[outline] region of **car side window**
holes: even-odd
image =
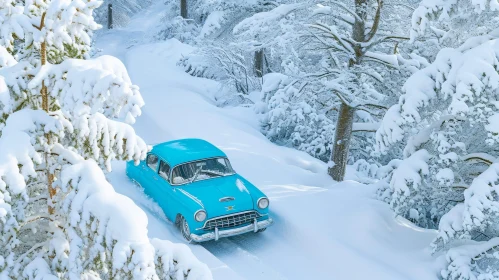
[[[166,163],[163,161],[161,161],[160,164],[159,172],[158,172],[161,177],[168,181],[169,180],[170,166]]]
[[[146,161],[147,165],[156,172],[157,168],[158,161],[158,157],[157,156],[153,154],[149,154]]]

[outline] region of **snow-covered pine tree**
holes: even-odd
[[[211,279],[211,274],[207,267],[196,260],[185,246],[158,240],[149,240],[147,236],[147,216],[129,198],[116,193],[107,181],[101,168],[110,169],[112,159],[137,160],[144,158],[148,149],[143,140],[138,137],[130,125],[140,113],[143,102],[137,87],[131,83],[124,65],[117,58],[106,56],[86,61],[92,31],[99,27],[94,21],[92,13],[102,2],[92,0],[1,0],[0,8],[0,140],[0,279],[183,279],[188,275],[196,279]]]
[[[433,32],[440,46],[450,46],[439,51],[435,59],[430,65],[411,76],[404,85],[404,94],[396,105],[389,109],[377,134],[377,147],[383,152],[400,143],[404,144],[404,159],[391,161],[386,178],[389,182],[380,189],[380,196],[390,204],[397,214],[403,215],[423,227],[439,229],[439,235],[433,244],[435,252],[447,250],[446,258],[449,266],[441,272],[444,279],[495,279],[499,274],[497,251],[497,238],[499,234],[496,221],[498,198],[496,186],[498,182],[497,161],[499,154],[497,149],[499,118],[499,48],[497,22],[499,17],[497,1],[423,1],[413,14],[412,41],[425,32]]]
[[[453,203],[447,203],[449,196],[448,191],[462,193],[462,187],[469,186],[476,175],[484,171],[484,167],[495,155],[487,156],[487,153],[494,153],[494,148],[484,144],[488,133],[486,129],[487,118],[496,111],[494,105],[495,89],[493,76],[495,67],[494,46],[493,41],[499,34],[493,27],[497,17],[497,12],[491,9],[490,5],[483,6],[466,1],[444,1],[442,7],[438,5],[434,6],[432,1],[423,1],[415,11],[413,17],[413,30],[435,30],[430,24],[432,18],[438,19],[433,23],[438,26],[445,26],[449,29],[438,43],[452,42],[460,47],[442,49],[432,64],[411,76],[403,87],[404,94],[396,105],[392,106],[387,112],[377,133],[377,147],[381,152],[385,152],[402,142],[404,146],[404,156],[411,165],[416,159],[409,159],[419,150],[426,150],[432,158],[432,175],[422,181],[431,192],[427,195],[441,197],[442,201],[436,201],[418,193],[424,189],[416,186],[403,192],[402,185],[395,184],[393,177],[390,196],[397,213],[408,217],[411,211],[422,226],[436,227],[438,220],[448,209],[436,210],[439,208],[452,207]],[[475,28],[467,32],[462,30],[466,28],[457,24],[464,17],[471,26],[483,24],[485,28]],[[457,33],[461,34],[468,33],[475,37],[468,38],[447,37]],[[393,176],[413,173],[394,171]],[[419,33],[413,32],[411,40],[417,40]],[[432,190],[440,185],[444,194]],[[472,16],[467,12],[476,10],[481,12]],[[422,206],[424,202],[424,207],[414,208],[406,203]],[[413,178],[408,181],[409,185],[417,181]],[[458,188],[443,187],[450,184]],[[422,165],[414,164],[420,170]],[[456,28],[462,32],[453,32]],[[476,33],[480,29],[484,33]],[[460,44],[455,42],[460,39]]]

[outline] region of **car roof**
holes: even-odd
[[[202,139],[182,139],[178,140],[170,141],[155,145],[154,145],[151,152],[166,160],[172,167],[179,164],[207,158],[220,157],[226,157],[225,153],[212,144]]]

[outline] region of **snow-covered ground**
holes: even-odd
[[[276,223],[264,233],[243,235],[231,238],[189,246],[199,259],[211,267],[215,279],[395,279],[437,279],[439,269],[429,252],[428,245],[435,236],[435,232],[417,228],[403,219],[395,218],[387,205],[374,199],[374,188],[352,181],[337,184],[326,175],[326,165],[302,152],[273,144],[259,132],[258,118],[251,108],[243,107],[218,108],[213,98],[219,88],[217,82],[189,76],[176,66],[176,62],[183,53],[189,52],[193,48],[174,39],[163,42],[142,44],[143,39],[156,25],[162,5],[157,4],[135,17],[127,28],[103,32],[96,39],[96,47],[102,50],[102,54],[113,54],[124,62],[134,83],[140,86],[146,105],[135,126],[137,133],[149,144],[180,138],[192,137],[203,138],[215,144],[227,153],[235,169],[265,192],[271,199],[271,214]],[[159,207],[126,179],[123,162],[116,162],[113,166],[114,170],[108,177],[117,191],[132,198],[149,216],[149,236],[178,242],[184,242],[175,226],[165,218]]]

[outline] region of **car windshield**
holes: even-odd
[[[177,166],[173,169],[172,176],[172,180],[173,184],[183,184],[203,180],[219,177],[235,174],[233,170],[228,159],[226,158],[212,158],[188,163]]]

